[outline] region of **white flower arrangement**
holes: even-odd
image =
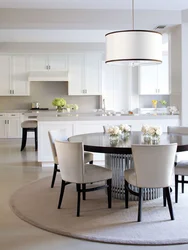
[[[162,134],[162,130],[161,127],[155,126],[151,126],[153,127],[149,127],[148,134],[151,136],[160,136]]]
[[[143,124],[141,131],[143,134],[144,135],[148,135],[149,125],[145,124],[144,126]]]
[[[123,124],[119,125],[119,128],[122,133],[130,132],[131,131],[131,127],[127,124]]]
[[[121,131],[118,126],[112,126],[108,128],[107,133],[111,135],[120,135],[121,133]]]
[[[178,111],[176,106],[168,106],[167,109],[170,114],[172,114]]]
[[[141,130],[143,133],[143,135],[156,136],[160,136],[162,134],[162,130],[161,127],[157,126],[155,126],[143,125]]]

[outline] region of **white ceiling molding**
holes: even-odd
[[[94,43],[92,42],[99,43],[104,43],[105,41],[105,34],[110,31],[106,30],[32,30],[24,30],[9,29],[5,30],[0,30],[0,42],[30,42],[28,43],[35,42],[58,42],[85,43]]]
[[[10,9],[0,9],[0,28],[3,29],[55,29],[80,30],[84,29],[89,30],[116,30],[131,29],[131,10],[64,10],[32,10]],[[152,29],[158,25],[173,25],[181,23],[181,11],[156,11],[137,10],[135,13],[135,29]]]
[[[96,0],[94,1],[88,0],[36,0],[0,0],[0,8],[25,8],[32,9],[30,8],[37,9],[53,9],[57,8],[58,9],[114,9],[131,9],[131,7],[130,0]],[[186,0],[136,0],[135,3],[135,9],[156,10],[183,10],[188,9],[188,1]]]

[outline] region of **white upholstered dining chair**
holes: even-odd
[[[77,216],[80,217],[80,194],[83,193],[88,192],[107,187],[108,199],[108,208],[111,208],[111,188],[112,172],[110,169],[95,165],[91,164],[84,164],[84,153],[83,144],[80,142],[63,142],[55,141],[55,145],[59,164],[62,181],[60,194],[59,198],[58,209],[60,209],[64,194],[65,186],[70,183],[75,183],[77,191]],[[102,181],[106,181],[108,185],[99,186],[90,188],[86,188],[86,183],[92,183],[99,182]],[[81,187],[82,184],[82,189]]]
[[[54,167],[52,179],[51,186],[52,189],[54,186],[55,181],[57,172],[61,172],[60,171],[58,168],[58,161],[57,154],[55,146],[55,140],[60,141],[67,141],[67,137],[65,135],[65,130],[63,129],[59,130],[52,130],[48,131],[49,138],[52,151],[52,153],[54,161]],[[93,164],[93,154],[89,152],[84,152],[84,163],[88,163]],[[85,197],[84,198],[85,200]]]
[[[171,218],[171,220],[174,220],[174,216],[173,211],[170,194],[169,188],[171,184],[171,179],[174,166],[174,162],[177,145],[175,142],[174,144],[164,145],[132,145],[132,152],[134,164],[134,169],[129,169],[124,171],[125,185],[125,207],[128,208],[129,192],[139,197],[138,220],[140,223],[142,216],[143,188],[163,188],[163,192],[164,196],[167,200],[168,205]],[[138,187],[139,191],[138,193],[131,190],[128,184]]]
[[[188,176],[188,151],[183,151],[185,152],[178,152],[176,153],[175,162],[175,201],[177,204],[178,200],[178,183],[181,183],[182,189],[182,193],[184,193],[184,184],[187,183],[188,183],[188,181],[185,180],[185,176]],[[186,135],[188,135],[188,127],[182,126],[168,126],[167,129],[168,133]],[[181,180],[180,181],[179,176],[181,176]]]

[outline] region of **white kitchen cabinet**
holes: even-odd
[[[5,96],[10,95],[12,90],[11,89],[11,84],[10,69],[11,61],[11,57],[7,55],[1,55],[0,58],[0,96]]]
[[[4,113],[0,113],[0,138],[6,138],[7,137],[6,132],[6,121],[5,114]]]
[[[2,55],[4,56],[0,56],[0,96],[24,96],[29,95],[29,87],[27,71],[27,57],[25,56],[16,56]]]
[[[101,95],[102,91],[102,57],[101,53],[87,53],[83,54],[75,54],[69,55],[69,80],[68,91],[69,95]]]
[[[12,91],[11,93],[12,95],[23,96],[28,96],[30,93],[30,86],[28,80],[28,58],[27,56],[17,55],[16,56],[12,56],[11,61],[11,86]]]
[[[103,61],[102,74],[102,98],[105,99],[105,106],[107,110],[112,110],[119,111],[123,110],[128,111],[129,107],[129,99],[130,93],[128,77],[129,72],[128,71],[128,67],[126,66],[114,66],[106,64]]]
[[[59,55],[53,54],[51,55],[31,55],[29,61],[29,65],[30,71],[67,71],[67,55],[63,54],[57,54]]]
[[[102,93],[102,57],[101,53],[87,53],[85,54],[84,69],[85,69],[84,72],[85,77],[84,82],[84,87],[85,91],[84,94],[91,95],[101,95]]]
[[[169,74],[169,70],[168,57],[167,55],[164,55],[162,64],[156,65],[148,65],[140,66],[139,69],[139,73],[138,77],[139,81],[139,91],[140,95],[166,95],[170,94]]]
[[[20,114],[16,113],[3,113],[5,114],[0,114],[0,138],[20,138],[21,136],[21,125]]]
[[[68,94],[71,95],[82,95],[83,93],[84,72],[84,55],[82,54],[70,54],[69,57],[69,63],[68,80]]]

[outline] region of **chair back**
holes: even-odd
[[[60,172],[61,176],[64,181],[76,183],[83,183],[84,181],[84,170],[85,172],[84,163],[84,151],[82,142],[65,142],[55,141],[55,145],[59,164]]]
[[[168,126],[167,129],[168,134],[169,133],[180,134],[188,135],[188,127],[180,126]]]
[[[51,147],[54,160],[55,162],[55,158],[57,157],[57,154],[55,146],[55,142],[56,140],[59,141],[67,141],[67,137],[65,135],[65,129],[61,129],[63,130],[52,130],[48,131],[48,134],[50,142]]]
[[[151,188],[166,187],[170,186],[171,182],[174,165],[175,154],[176,152],[177,146],[176,142],[172,144],[166,145],[132,145],[132,151],[135,169],[137,186],[140,187]]]

